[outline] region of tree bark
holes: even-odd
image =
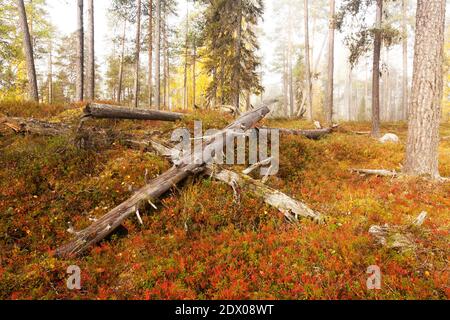
[[[39,97],[35,66],[34,55],[31,37],[28,25],[26,12],[24,2],[23,0],[17,0],[17,4],[19,13],[19,18],[22,31],[23,35],[23,43],[26,60],[27,68],[28,82],[29,98],[39,103]]]
[[[438,159],[439,135],[439,128],[441,117],[441,106],[443,95],[443,82],[444,36],[446,0],[418,0],[417,5],[415,49],[413,75],[413,82],[411,100],[411,107],[408,132],[406,156],[404,171],[407,175],[418,176],[424,175],[439,180]]]
[[[402,0],[402,31],[403,35],[402,46],[403,71],[402,84],[402,118],[407,120],[408,116],[408,58],[408,41],[407,18],[407,14],[408,0]]]
[[[53,68],[52,53],[53,47],[52,49],[52,45],[51,41],[49,47],[48,66],[48,75],[47,79],[48,83],[48,103],[51,104],[53,103]]]
[[[94,24],[94,0],[88,0],[88,55],[87,78],[87,99],[91,101],[95,100],[95,47]]]
[[[380,69],[381,43],[382,38],[381,31],[383,0],[377,0],[376,27],[374,39],[373,71],[372,88],[372,136],[378,138],[380,135]]]
[[[135,68],[135,74],[134,93],[134,97],[133,106],[137,109],[139,104],[140,86],[139,76],[140,66],[140,45],[141,39],[140,41],[141,27],[141,0],[137,0],[137,16],[136,33],[136,37]]]
[[[309,39],[309,0],[304,0],[304,13],[305,35],[305,65],[306,71],[305,69],[306,75],[306,91],[307,115],[308,119],[311,120],[313,119],[312,83],[311,76],[310,50]]]
[[[155,57],[156,61],[155,80],[156,84],[155,103],[158,110],[162,109],[161,108],[161,104],[160,100],[161,96],[160,79],[160,60],[161,54],[160,50],[161,32],[161,0],[156,0],[156,22]]]
[[[150,108],[152,107],[153,103],[153,0],[149,0],[149,7],[148,12],[149,16],[148,43],[148,48],[149,46],[148,53],[148,83],[149,101],[148,101]]]
[[[77,0],[77,39],[78,37],[77,46],[77,65],[76,94],[76,98],[75,96],[76,101],[83,101],[84,97],[84,22],[84,13],[83,15],[84,5],[83,0]]]
[[[292,21],[290,13],[289,14],[289,20],[288,41],[288,50],[287,54],[288,70],[289,92],[289,117],[293,117],[294,116],[295,108],[294,85],[293,76],[293,59],[292,54],[293,56],[292,33]]]
[[[100,119],[119,119],[142,120],[148,120],[171,121],[176,121],[180,120],[185,116],[182,114],[176,113],[135,108],[128,108],[124,107],[100,104],[90,103],[85,109],[85,116]]]
[[[236,110],[236,114],[239,114],[240,106],[240,74],[241,69],[240,64],[241,60],[242,30],[242,0],[237,0],[236,7],[238,11],[237,15],[236,26],[235,52],[234,57],[233,75],[232,79],[233,87],[233,103]]]
[[[81,232],[77,232],[74,239],[56,250],[56,255],[60,257],[68,257],[80,254],[112,233],[126,218],[135,213],[140,203],[157,199],[174,186],[189,176],[196,173],[201,172],[205,164],[211,161],[213,152],[218,145],[222,145],[222,140],[218,139],[204,144],[201,151],[194,154],[194,159],[203,159],[197,163],[191,160],[191,155],[187,155],[181,162],[152,181],[127,200],[112,210]],[[267,107],[263,107],[246,114],[222,131],[224,132],[246,131],[267,115],[270,111]],[[230,141],[235,138],[233,134],[228,134],[226,140]]]
[[[328,45],[328,75],[326,99],[327,111],[327,122],[330,127],[333,122],[334,96],[334,50],[335,46],[334,42],[335,32],[335,24],[334,20],[335,10],[335,0],[329,0],[330,8],[329,28]]]
[[[123,32],[122,39],[122,44],[120,61],[119,76],[118,90],[117,97],[117,102],[121,104],[122,96],[122,91],[124,67],[125,44],[126,34],[126,20],[124,20]]]
[[[186,14],[185,37],[185,42],[184,63],[184,79],[183,86],[184,84],[183,90],[184,88],[183,99],[183,109],[186,110],[188,109],[188,89],[187,82],[188,74],[187,76],[188,70],[188,42],[189,36],[188,38],[189,32],[189,3],[190,2],[186,1],[186,5],[187,9]]]

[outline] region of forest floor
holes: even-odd
[[[90,224],[89,217],[100,217],[145,184],[145,170],[151,179],[172,166],[167,160],[156,155],[115,145],[108,149],[84,151],[76,148],[69,137],[53,137],[17,136],[6,130],[0,131],[0,299],[449,299],[450,183],[432,183],[422,179],[363,176],[350,172],[351,168],[400,169],[405,150],[406,124],[383,124],[383,131],[398,134],[401,144],[382,144],[366,136],[349,132],[370,130],[370,123],[343,123],[338,131],[316,142],[297,136],[282,136],[281,141],[280,169],[278,175],[269,178],[267,184],[307,204],[327,217],[323,224],[302,219],[298,225],[286,224],[281,213],[249,194],[243,193],[239,203],[234,202],[232,189],[220,182],[200,177],[190,179],[164,197],[157,205],[158,209],[141,212],[143,226],[134,216],[126,220],[124,228],[80,258],[65,260],[53,257],[54,249],[69,240],[68,222],[72,222],[77,231]],[[117,121],[90,121],[88,125],[140,132],[159,130],[162,136],[168,135],[175,127],[192,126],[193,119],[201,119],[205,128],[222,128],[233,119],[229,116],[208,112],[194,115],[180,123]],[[402,252],[380,246],[368,232],[371,225],[407,225],[423,211],[429,212],[423,226],[412,231],[416,247],[412,251]],[[32,117],[77,124],[82,108],[8,103],[0,105],[0,115]],[[379,265],[382,273],[382,290],[368,290],[366,269],[371,265]],[[440,144],[440,173],[450,177],[450,139],[445,139]],[[81,291],[66,288],[67,268],[70,264],[81,267]],[[311,125],[301,121],[263,120],[264,124],[271,127],[306,128]],[[442,136],[450,136],[450,123],[442,124]]]

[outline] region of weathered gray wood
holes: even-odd
[[[189,155],[181,159],[180,163],[158,177],[149,183],[130,198],[109,212],[101,218],[82,231],[77,233],[74,239],[56,250],[56,255],[60,257],[65,257],[80,254],[96,243],[103,239],[113,232],[127,217],[136,212],[137,208],[142,201],[157,199],[175,185],[191,175],[202,171],[205,164],[210,162],[213,153],[211,151],[215,150],[218,144],[222,144],[221,139],[214,139],[204,144],[202,155],[194,154],[193,157]],[[232,124],[222,131],[225,132],[241,132],[250,129],[267,114],[271,111],[266,107],[261,107],[242,116]],[[204,158],[198,163],[192,162],[192,158]],[[231,133],[226,139],[235,139]],[[202,156],[206,154],[206,158]]]
[[[85,117],[90,117],[100,119],[118,119],[141,120],[149,120],[170,121],[174,122],[182,119],[184,115],[180,113],[157,111],[148,109],[130,108],[125,107],[102,104],[90,103],[85,109]]]
[[[395,171],[383,170],[362,169],[351,169],[350,171],[361,174],[366,175],[375,175],[379,176],[396,177],[400,174],[399,173]]]
[[[267,204],[277,209],[284,214],[287,220],[291,222],[297,222],[300,217],[312,219],[318,222],[322,220],[321,214],[309,208],[306,204],[294,199],[283,193],[266,185],[260,181],[256,180],[245,174],[241,174],[209,164],[205,168],[204,173],[209,175],[218,180],[225,183],[234,188],[237,184],[242,190],[245,190],[261,198]],[[163,156],[169,157],[173,154],[171,149],[163,144],[153,140],[149,140],[148,142],[157,153]]]
[[[338,126],[334,126],[330,128],[319,129],[303,130],[292,129],[278,128],[265,128],[264,126],[264,129],[273,130],[279,130],[280,133],[290,135],[296,135],[303,136],[309,139],[316,140],[318,140],[327,135],[332,133],[337,127]]]

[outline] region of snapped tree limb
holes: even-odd
[[[280,133],[290,135],[296,135],[303,136],[309,139],[316,140],[318,140],[327,135],[332,133],[338,126],[336,125],[330,128],[319,129],[305,130],[288,129],[282,128],[269,128],[263,127],[263,129],[273,130],[279,130]]]

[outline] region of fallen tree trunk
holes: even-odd
[[[318,140],[327,135],[332,133],[337,127],[338,126],[334,126],[330,128],[319,129],[303,130],[290,129],[280,128],[269,128],[263,127],[263,129],[272,130],[279,130],[280,133],[290,135],[296,135],[303,136],[309,139],[316,140]]]
[[[396,177],[400,174],[399,173],[395,171],[383,170],[362,169],[350,169],[351,172],[353,172],[364,175],[373,175],[391,177]]]
[[[182,119],[184,115],[180,113],[167,112],[151,110],[147,109],[129,108],[118,106],[91,103],[85,108],[84,113],[85,113],[84,117],[90,118],[103,119],[118,119],[141,120],[149,120],[170,121],[174,122]]]
[[[28,119],[15,117],[8,117],[2,119],[1,123],[12,130],[17,134],[32,134],[46,136],[58,136],[68,134],[72,129],[70,125],[59,123],[52,123],[44,121],[33,119],[32,118]]]
[[[263,199],[265,203],[277,209],[284,214],[287,220],[291,222],[297,222],[299,217],[312,219],[318,222],[322,220],[321,214],[312,210],[305,204],[292,198],[285,194],[264,184],[260,181],[256,180],[245,174],[241,174],[228,170],[219,168],[210,164],[205,167],[204,173],[209,175],[216,179],[229,185],[234,189],[237,184],[241,189],[246,190]],[[173,155],[172,149],[158,142],[151,140],[147,141],[157,153],[163,156],[170,157]]]
[[[102,240],[110,234],[128,217],[135,212],[142,201],[147,201],[156,199],[190,175],[195,174],[203,170],[205,164],[211,161],[213,152],[218,145],[222,145],[222,139],[215,139],[205,144],[201,154],[186,155],[179,164],[152,181],[140,190],[133,196],[109,212],[101,218],[82,231],[77,233],[74,239],[70,242],[56,250],[56,255],[60,257],[65,257],[80,254],[94,244]],[[268,107],[262,107],[242,116],[232,124],[222,131],[224,133],[238,133],[242,130],[246,131],[252,127],[269,113]],[[230,140],[234,138],[233,134],[228,134],[226,139]],[[196,163],[191,159],[199,159],[203,159],[200,163]]]

